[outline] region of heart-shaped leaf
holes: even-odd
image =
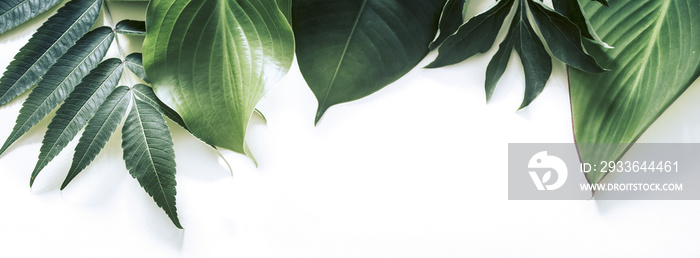
[[[404,75],[418,64],[429,51],[428,47],[437,32],[439,16],[446,2],[442,0],[403,1],[389,0],[351,0],[339,1],[317,0],[294,0],[292,9],[294,30],[297,46],[297,57],[300,70],[319,103],[315,121],[317,122],[328,108],[333,105],[362,98],[375,92]]]
[[[613,143],[611,148],[578,148],[582,161],[618,160],[663,111],[683,93],[700,75],[700,5],[697,0],[653,0],[625,1],[610,1],[610,8],[602,8],[598,5],[586,2],[583,7],[593,27],[599,34],[602,39],[615,47],[615,49],[602,49],[590,47],[591,53],[607,67],[611,68],[612,72],[597,74],[591,74],[571,69],[569,78],[575,138],[578,143]],[[599,182],[605,173],[591,172],[586,174],[589,182],[594,183]]]
[[[69,2],[39,28],[26,45],[22,47],[0,79],[0,105],[4,105],[36,84],[53,64],[91,28],[98,16],[102,0],[74,0]]]
[[[269,88],[287,72],[293,59],[294,37],[289,24],[277,6],[276,0],[239,1],[227,0],[162,0],[150,2],[147,12],[147,35],[144,43],[143,62],[149,79],[158,98],[179,113],[190,131],[208,144],[222,147],[241,153],[245,152],[245,134],[249,120],[257,103]]]
[[[4,0],[0,2],[0,34],[1,34],[17,26],[42,13],[46,11],[61,1],[62,0]]]

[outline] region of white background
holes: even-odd
[[[249,144],[259,164],[257,168],[249,158],[230,152],[223,152],[233,169],[233,175],[215,152],[171,122],[177,160],[177,208],[184,230],[177,229],[125,169],[121,156],[119,127],[97,159],[62,192],[58,189],[68,171],[76,139],[39,176],[32,189],[28,184],[49,119],[44,119],[0,157],[0,256],[143,257],[148,256],[307,257],[432,257],[505,256],[546,257],[575,256],[699,256],[700,201],[507,201],[507,144],[519,142],[573,142],[565,67],[558,61],[554,63],[554,73],[545,90],[528,108],[516,112],[522,98],[524,79],[515,53],[489,104],[485,103],[483,84],[486,65],[497,48],[457,65],[433,70],[420,69],[436,56],[432,53],[408,75],[365,99],[332,107],[316,127],[312,124],[317,103],[295,64],[288,75],[259,103],[259,109],[267,116],[267,126],[258,121],[249,127]],[[700,87],[697,82],[642,136],[641,142],[700,142]],[[17,51],[49,14],[45,14],[20,27],[0,36],[0,72],[8,65]],[[0,108],[0,138],[5,139],[11,131],[25,95]],[[122,4],[112,3],[115,22],[125,17],[143,19],[143,13],[125,13]],[[120,37],[124,50],[141,42]],[[473,1],[475,9],[485,9],[491,1]],[[124,84],[137,82],[129,77]]]

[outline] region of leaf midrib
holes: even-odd
[[[319,103],[319,108],[325,107],[325,104],[327,100],[338,74],[351,41],[354,36],[356,28],[363,13],[367,4],[368,0],[364,0],[361,6],[355,19],[354,23],[347,40],[340,58],[328,88],[321,103]]]
[[[653,48],[654,50],[654,45],[658,44],[658,40],[660,33],[661,28],[665,21],[666,15],[668,14],[668,10],[670,6],[670,0],[666,0],[661,8],[660,17],[656,21],[655,27],[652,32],[651,39],[645,48],[645,52],[643,56],[642,60],[648,60],[651,55]],[[639,70],[637,74],[634,82],[632,86],[632,90],[636,91],[639,86],[639,84],[642,79],[648,65],[642,65]],[[647,62],[638,62],[641,64],[645,64]]]

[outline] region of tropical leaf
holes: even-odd
[[[142,84],[138,84],[133,87],[134,92],[133,93],[136,97],[145,102],[151,105],[155,108],[161,113],[184,128],[187,128],[184,122],[178,113],[170,108],[157,98],[151,87]]]
[[[542,90],[551,73],[551,58],[543,56],[548,54],[543,49],[544,45],[534,31],[530,24],[528,13],[533,17],[542,36],[554,57],[572,66],[586,71],[599,73],[606,71],[584,50],[581,33],[577,25],[566,17],[548,7],[539,1],[529,0],[502,0],[486,11],[472,18],[460,27],[455,33],[448,37],[440,47],[438,57],[426,68],[435,68],[458,63],[479,53],[484,53],[491,48],[500,29],[515,3],[516,21],[512,23],[509,33],[517,33],[521,38],[516,39],[510,36],[501,44],[499,52],[494,56],[487,69],[485,86],[487,99],[489,99],[498,81],[505,70],[510,53],[509,46],[515,47],[521,59],[526,76],[526,86],[524,98],[520,110],[530,104],[539,94]],[[519,45],[509,42],[515,40]]]
[[[292,0],[276,0],[277,3],[279,8],[283,14],[287,19],[290,25],[292,22],[292,16],[291,12],[292,4]]]
[[[60,2],[62,0],[5,0],[0,2],[0,34],[1,34],[13,28],[46,11]]]
[[[129,35],[141,36],[145,36],[146,33],[145,28],[145,22],[143,21],[129,20],[122,20],[115,25],[115,32],[122,34]]]
[[[130,89],[125,86],[119,86],[106,98],[104,102],[99,108],[92,119],[90,119],[75,149],[71,166],[66,178],[62,184],[61,191],[85,168],[91,163],[103,148],[125,115],[131,99]]]
[[[64,104],[57,110],[55,115],[49,125],[41,145],[39,159],[30,178],[30,186],[32,185],[36,177],[43,168],[57,155],[62,151],[65,147],[94,115],[99,107],[114,89],[119,81],[123,72],[122,60],[116,58],[112,58],[104,61],[91,71],[73,91],[66,99]]]
[[[125,59],[125,64],[130,71],[131,71],[141,79],[145,82],[150,83],[146,75],[142,62],[142,54],[140,53],[132,53],[128,55],[127,55]]]
[[[175,155],[171,135],[164,119],[157,109],[145,102],[135,98],[134,103],[122,129],[122,145],[125,163],[128,170],[144,189],[166,213],[178,228],[182,228],[177,216],[176,203],[176,183],[175,176],[176,172]]]
[[[112,30],[108,27],[100,27],[86,34],[59,59],[46,73],[29,95],[23,104],[15,125],[11,133],[0,150],[0,154],[4,153],[10,145],[17,140],[32,127],[62,102],[80,81],[87,74],[103,59],[114,37]]]
[[[487,67],[486,76],[486,93],[487,101],[491,97],[497,83],[504,72],[513,49],[515,49],[520,58],[524,69],[526,82],[524,99],[520,107],[521,109],[529,105],[543,89],[552,71],[552,64],[551,59],[544,46],[537,36],[527,17],[525,2],[521,1],[512,22],[511,28],[506,38],[501,44],[497,52]]]
[[[149,79],[158,98],[180,114],[190,131],[208,144],[222,147],[244,154],[244,140],[248,123],[257,103],[268,89],[287,72],[293,59],[293,32],[274,0],[244,1],[217,0],[187,1],[163,0],[150,3],[147,12],[147,34],[144,44],[143,62]]]
[[[23,46],[8,67],[0,80],[0,106],[5,104],[21,94],[37,83],[52,65],[92,27],[98,15],[102,0],[72,0],[60,9],[42,25],[25,46]]]
[[[417,65],[429,51],[429,45],[436,35],[441,11],[447,0],[402,1],[388,0],[358,0],[338,1],[316,0],[294,0],[293,5],[293,24],[297,47],[296,53],[301,72],[318,101],[318,108],[315,119],[316,123],[330,106],[368,96],[401,77]]]
[[[590,40],[594,41],[598,44],[602,46],[608,48],[612,47],[602,41],[595,31],[591,26],[584,14],[578,1],[564,0],[553,0],[553,5],[556,11],[566,17],[570,20],[580,29],[582,36]],[[607,5],[606,1],[604,4]]]
[[[441,13],[438,36],[429,46],[430,50],[434,50],[449,36],[456,32],[459,27],[463,24],[464,20],[463,15],[467,8],[471,0],[467,1],[463,0],[448,0],[443,9]]]
[[[591,23],[603,40],[613,45],[616,49],[601,49],[591,48],[591,53],[607,67],[611,68],[612,72],[601,74],[591,74],[571,69],[569,78],[575,138],[578,144],[595,143],[610,143],[609,148],[578,148],[582,161],[601,160],[619,160],[631,146],[641,135],[700,75],[700,6],[696,0],[663,0],[621,1],[610,1],[610,8],[601,8],[597,5],[588,3],[583,4],[583,8]],[[586,174],[589,182],[594,183],[599,182],[605,173],[591,172]]]

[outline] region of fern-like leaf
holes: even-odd
[[[38,82],[51,66],[91,28],[98,16],[102,0],[73,0],[68,3],[39,28],[26,45],[22,47],[8,67],[0,80],[0,105],[4,105],[27,90]]]
[[[40,151],[39,159],[30,178],[30,187],[38,174],[54,157],[60,153],[94,115],[99,107],[116,86],[123,72],[122,60],[113,58],[101,63],[93,70],[83,80],[68,97],[63,105],[56,111],[56,115],[52,120],[44,137]]]
[[[150,104],[160,112],[164,115],[184,128],[187,128],[184,122],[178,113],[173,110],[157,98],[151,87],[142,84],[138,84],[134,86],[134,93],[136,97]]]
[[[179,221],[175,204],[176,186],[175,176],[176,170],[175,157],[172,138],[165,120],[159,111],[150,104],[134,97],[134,103],[122,129],[122,145],[125,163],[128,170],[144,189],[166,213],[178,228],[182,228]]]
[[[46,11],[61,1],[62,0],[5,0],[0,2],[0,34],[5,32],[13,28]]]
[[[76,147],[71,167],[66,178],[61,187],[62,191],[70,182],[76,176],[91,163],[103,148],[125,115],[131,99],[130,89],[125,86],[118,86],[107,98],[97,111],[92,119],[88,123]]]
[[[54,64],[43,77],[36,87],[32,91],[24,102],[16,121],[14,128],[0,150],[1,155],[7,148],[49,113],[64,100],[80,81],[86,75],[103,59],[114,37],[112,30],[108,27],[102,27],[94,30],[85,35]]]

